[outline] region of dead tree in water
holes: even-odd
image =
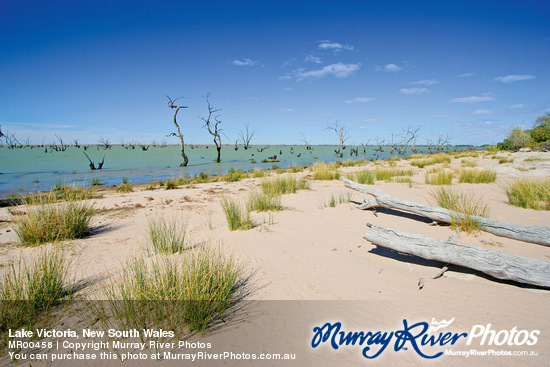
[[[346,127],[345,125],[340,125],[338,121],[335,122],[329,125],[328,123],[324,130],[330,130],[335,132],[339,140],[337,149],[335,151],[336,155],[340,157],[340,159],[343,155],[342,150],[346,148],[345,143],[349,138],[349,131]]]
[[[184,160],[185,161],[179,165],[182,167],[187,166],[189,160],[187,156],[184,151],[184,146],[185,148],[183,136],[181,133],[179,125],[177,122],[177,115],[180,109],[189,107],[187,106],[178,106],[174,103],[179,99],[183,97],[179,97],[173,100],[168,96],[166,96],[168,99],[168,105],[171,109],[175,109],[175,111],[173,120],[175,127],[176,125],[177,133],[172,133],[167,136],[176,136],[180,139],[181,149],[181,154]]]
[[[244,132],[241,130],[239,134],[240,135],[240,139],[242,142],[244,146],[244,149],[247,150],[250,146],[250,142],[253,137],[256,133],[256,131],[255,130],[251,131],[249,131],[249,126],[248,123],[245,127],[245,132]]]
[[[310,145],[311,140],[308,140],[303,132],[300,132],[301,136],[302,136],[302,140],[301,140],[306,146],[306,150],[312,150],[312,147]]]
[[[198,116],[206,123],[203,127],[207,127],[208,131],[214,138],[213,140],[215,144],[217,151],[217,157],[215,161],[219,163],[221,159],[221,151],[222,145],[220,133],[224,131],[218,127],[220,123],[221,125],[222,120],[219,120],[219,115],[213,115],[217,112],[221,111],[221,109],[216,109],[210,104],[209,99],[209,93],[206,97],[206,101],[208,105],[208,117],[206,118]],[[213,117],[214,121],[211,121]]]
[[[89,161],[89,165],[91,170],[95,170],[97,169],[101,170],[104,163],[105,157],[105,155],[104,155],[102,160],[99,164],[97,168],[96,168],[95,164],[85,152],[82,153],[87,157],[87,158]]]

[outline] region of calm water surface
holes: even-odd
[[[236,151],[233,146],[222,146],[222,163],[215,163],[216,151],[214,146],[202,145],[198,146],[190,145],[186,146],[185,151],[189,158],[189,165],[185,167],[178,167],[182,160],[178,146],[151,146],[145,151],[139,146],[127,149],[117,144],[109,149],[97,146],[88,146],[86,152],[92,161],[97,164],[105,157],[104,169],[92,171],[89,166],[89,161],[83,153],[84,147],[67,146],[66,151],[56,151],[47,146],[30,148],[10,149],[6,146],[0,146],[0,197],[29,191],[48,190],[60,182],[80,186],[89,186],[92,179],[97,178],[105,185],[119,185],[124,177],[128,177],[131,183],[135,184],[181,177],[191,177],[202,172],[213,174],[224,174],[231,168],[243,170],[271,168],[274,163],[261,163],[263,159],[276,155],[280,161],[275,165],[286,168],[294,165],[310,165],[318,161],[331,162],[350,159],[350,147],[345,148],[343,158],[336,157],[334,151],[337,146],[312,146],[311,151],[302,145],[292,145],[251,146],[247,151],[241,147]],[[359,154],[351,159],[384,159],[390,157],[390,148],[386,148],[384,152],[377,152],[374,147],[358,147]],[[428,152],[427,147],[418,147],[419,152]],[[413,154],[408,149],[407,154]]]

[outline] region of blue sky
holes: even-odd
[[[179,121],[187,143],[203,143],[212,141],[198,116],[207,114],[205,95],[210,92],[210,102],[220,110],[225,143],[233,143],[246,124],[257,131],[253,144],[298,144],[302,131],[313,144],[336,143],[335,134],[322,128],[335,120],[349,129],[353,145],[388,138],[407,128],[419,128],[418,145],[448,133],[454,144],[495,143],[502,140],[511,126],[522,125],[529,129],[536,117],[550,111],[550,3],[546,1],[204,1],[53,1],[3,0],[0,5],[0,123],[4,132],[14,133],[20,141],[53,142],[57,133],[66,141],[96,143],[100,136],[108,137],[112,143],[161,141],[174,130],[165,95],[185,98],[178,101],[190,107],[180,112]],[[176,138],[168,138],[168,143],[177,143]]]

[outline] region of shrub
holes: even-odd
[[[530,134],[521,127],[520,126],[513,127],[508,134],[508,139],[510,142],[512,149],[516,150],[527,146],[531,143],[532,139]]]
[[[550,210],[550,179],[542,180],[524,179],[520,179],[515,181],[507,187],[507,196],[511,205],[538,210]]]
[[[489,213],[488,206],[481,200],[472,195],[467,195],[457,190],[453,190],[449,188],[442,187],[431,194],[435,199],[437,204],[442,207],[457,213],[461,213],[465,215],[451,215],[451,226],[454,228],[458,227],[459,229],[468,233],[474,233],[483,229],[479,222],[472,216],[488,217]]]
[[[16,232],[20,240],[24,244],[28,244],[33,245],[61,240],[69,239],[82,238],[88,233],[89,227],[89,223],[93,214],[93,210],[90,204],[84,203],[78,203],[73,201],[57,204],[51,204],[47,196],[43,201],[34,206],[29,207],[26,215],[16,220]]]

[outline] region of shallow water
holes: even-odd
[[[130,182],[135,184],[181,177],[191,177],[202,172],[210,174],[224,174],[231,168],[245,170],[270,168],[274,165],[285,168],[294,165],[310,165],[318,161],[331,162],[350,159],[350,147],[344,150],[343,158],[336,157],[334,151],[337,146],[312,146],[311,151],[302,145],[290,145],[252,146],[246,151],[242,146],[235,150],[233,146],[222,146],[221,163],[215,163],[216,149],[211,145],[187,145],[185,151],[189,158],[189,164],[186,168],[178,166],[182,161],[179,146],[151,146],[145,151],[139,146],[127,149],[119,144],[108,149],[94,145],[87,147],[86,153],[96,165],[105,157],[105,163],[101,170],[92,171],[89,166],[89,161],[83,153],[85,147],[68,146],[65,151],[56,151],[47,146],[10,149],[6,146],[0,146],[0,197],[29,191],[48,190],[60,182],[80,186],[89,186],[92,179],[99,179],[104,185],[119,185],[124,177],[128,177]],[[372,145],[363,152],[363,147],[359,147],[358,155],[351,159],[384,159],[390,157],[390,148],[386,147],[384,152],[376,152]],[[261,163],[262,160],[276,155],[280,162],[274,163]],[[419,152],[428,152],[427,147],[418,147]],[[408,150],[407,155],[413,153]]]

